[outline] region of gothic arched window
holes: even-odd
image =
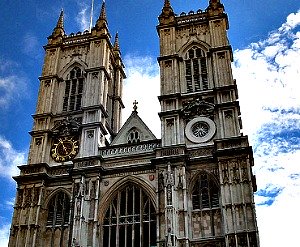
[[[205,173],[201,173],[197,178],[197,179],[192,190],[192,215],[191,222],[192,232],[193,238],[197,239],[202,238],[210,238],[214,236],[221,236],[223,233],[222,221],[222,217],[220,205],[219,200],[219,188],[213,178],[209,174]],[[199,224],[200,225],[204,226],[199,228]]]
[[[130,130],[127,137],[127,140],[129,144],[139,143],[141,138],[140,139],[140,134],[138,130],[135,128],[134,128]]]
[[[66,193],[62,192],[59,192],[51,199],[48,205],[48,209],[47,226],[55,227],[58,226],[64,226],[69,224],[70,206],[70,201],[69,197]]]
[[[213,181],[211,177],[204,173],[199,176],[194,186],[192,193],[192,198],[193,210],[197,210],[210,209],[219,207],[219,195],[218,188],[214,181]]]
[[[63,104],[63,111],[73,111],[80,110],[81,108],[81,104],[83,88],[84,79],[83,75],[83,71],[78,67],[74,67],[70,72],[67,78],[67,80],[65,80],[65,90]]]
[[[206,54],[203,50],[198,47],[195,46],[188,50],[188,51],[185,56],[185,73],[187,88],[187,92],[193,92],[197,91],[206,90],[208,89],[208,82],[207,61]]]
[[[156,246],[156,215],[154,207],[150,199],[142,189],[132,184],[130,184],[118,192],[114,199],[113,199],[106,212],[103,224],[103,246],[116,247],[123,247],[142,246],[147,247]]]

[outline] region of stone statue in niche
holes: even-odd
[[[160,172],[158,176],[158,185],[159,191],[163,191],[164,189],[164,177],[163,172]]]
[[[168,167],[168,169],[166,173],[165,183],[167,195],[167,203],[168,205],[172,205],[172,188],[174,185],[174,177],[173,173],[171,169],[171,165],[169,162]]]

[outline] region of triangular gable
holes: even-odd
[[[157,139],[150,129],[148,127],[138,115],[137,111],[133,111],[120,130],[117,135],[112,142],[111,145],[127,144],[136,143],[140,142],[153,140]]]

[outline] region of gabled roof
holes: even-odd
[[[130,133],[137,131],[139,134],[139,142],[148,141],[157,139],[153,133],[139,116],[136,110],[135,109],[126,121],[112,142],[111,145],[127,144]]]

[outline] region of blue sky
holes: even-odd
[[[230,23],[229,36],[234,52],[233,72],[238,84],[244,132],[248,135],[255,154],[255,165],[254,170],[257,177],[258,189],[256,196],[258,223],[262,247],[293,246],[298,244],[298,231],[300,196],[300,69],[299,61],[300,53],[300,0],[283,1],[279,0],[223,0]],[[28,133],[32,126],[31,114],[34,114],[43,57],[43,48],[56,23],[61,7],[65,12],[65,29],[68,34],[86,29],[89,25],[90,1],[68,0],[26,0],[0,1],[1,30],[0,63],[0,179],[1,186],[0,195],[0,247],[7,246],[7,238],[15,193],[15,184],[10,176],[18,174],[17,165],[26,163],[30,137]],[[132,103],[135,99],[139,101],[139,114],[156,134],[160,135],[158,115],[159,107],[157,96],[159,92],[159,76],[156,60],[159,50],[158,39],[156,31],[157,19],[163,4],[163,0],[106,0],[109,26],[112,36],[118,31],[121,49],[125,64],[128,78],[125,82],[124,100],[127,107],[123,115],[125,121],[132,108]],[[171,0],[174,11],[178,13],[206,8],[208,0]],[[94,20],[98,17],[101,1],[95,0]]]

